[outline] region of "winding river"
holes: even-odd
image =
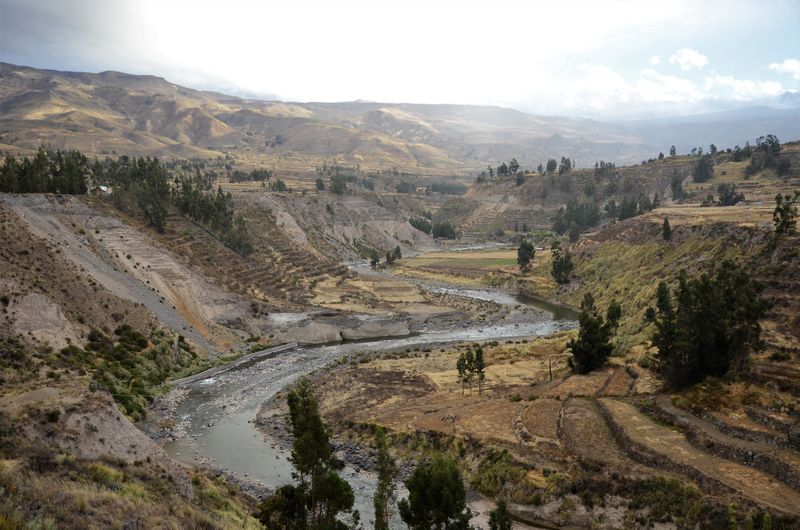
[[[408,337],[318,346],[301,347],[258,360],[238,368],[189,385],[188,393],[178,406],[176,413],[180,436],[164,445],[165,450],[179,460],[194,464],[208,464],[247,479],[259,481],[271,489],[292,481],[292,469],[287,452],[256,428],[255,419],[261,405],[300,378],[344,356],[361,352],[374,353],[420,346],[465,341],[483,341],[547,335],[559,330],[574,327],[575,313],[537,300],[492,289],[472,289],[455,286],[436,285],[424,287],[433,290],[445,290],[452,294],[497,302],[504,305],[532,306],[542,312],[537,321],[451,330],[430,330]],[[342,475],[350,482],[356,496],[356,508],[360,511],[362,522],[369,525],[373,515],[372,498],[375,477],[346,466]]]

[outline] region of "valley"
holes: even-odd
[[[340,485],[330,528],[373,527],[382,458],[397,464],[390,528],[405,525],[396,500],[411,497],[415,472],[442,457],[455,471],[474,528],[487,528],[503,505],[515,528],[797,528],[800,523],[800,236],[796,230],[800,183],[800,146],[792,112],[769,112],[774,128],[727,144],[666,154],[640,133],[667,135],[653,123],[618,125],[575,119],[546,119],[497,107],[368,103],[298,103],[252,100],[193,90],[150,76],[56,72],[0,65],[0,151],[0,304],[0,528],[296,528],[284,521],[299,483],[324,476]],[[320,467],[300,472],[298,441],[319,441]],[[299,401],[305,408],[313,436],[297,430]]]

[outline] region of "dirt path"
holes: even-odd
[[[607,398],[600,400],[611,420],[633,444],[641,447],[664,458],[677,466],[695,471],[700,476],[709,478],[753,500],[761,505],[771,507],[791,515],[800,515],[800,493],[763,472],[751,468],[710,454],[693,446],[682,433],[657,423],[630,404]]]

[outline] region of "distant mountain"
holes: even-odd
[[[447,173],[471,171],[515,157],[525,167],[534,167],[552,157],[570,156],[583,167],[601,159],[627,164],[651,157],[675,144],[682,150],[715,142],[719,147],[743,143],[770,132],[782,138],[800,138],[796,112],[765,108],[670,120],[611,123],[585,119],[532,115],[506,108],[487,106],[394,104],[361,101],[337,103],[299,103],[250,99],[181,87],[158,77],[133,75],[118,72],[86,73],[52,71],[0,63],[0,149],[34,148],[41,144],[78,149],[94,154],[111,153],[185,158],[218,156],[229,152],[239,163],[302,170],[333,160],[372,169],[395,169],[420,173]]]

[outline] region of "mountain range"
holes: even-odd
[[[466,173],[513,158],[530,169],[550,158],[571,157],[581,166],[593,165],[599,159],[629,164],[653,157],[675,145],[680,153],[712,142],[721,147],[731,147],[770,133],[784,140],[800,139],[800,109],[794,94],[784,95],[775,107],[755,107],[698,116],[621,122],[609,122],[561,116],[538,116],[503,107],[436,104],[401,104],[360,101],[335,103],[289,102],[248,99],[179,86],[159,77],[107,71],[98,74],[46,70],[0,63],[0,151],[32,150],[40,145],[79,149],[90,154],[154,155],[169,158],[211,158],[230,154],[239,165],[275,167],[286,170],[308,170],[321,163],[335,161],[368,169],[394,169],[419,174]]]

